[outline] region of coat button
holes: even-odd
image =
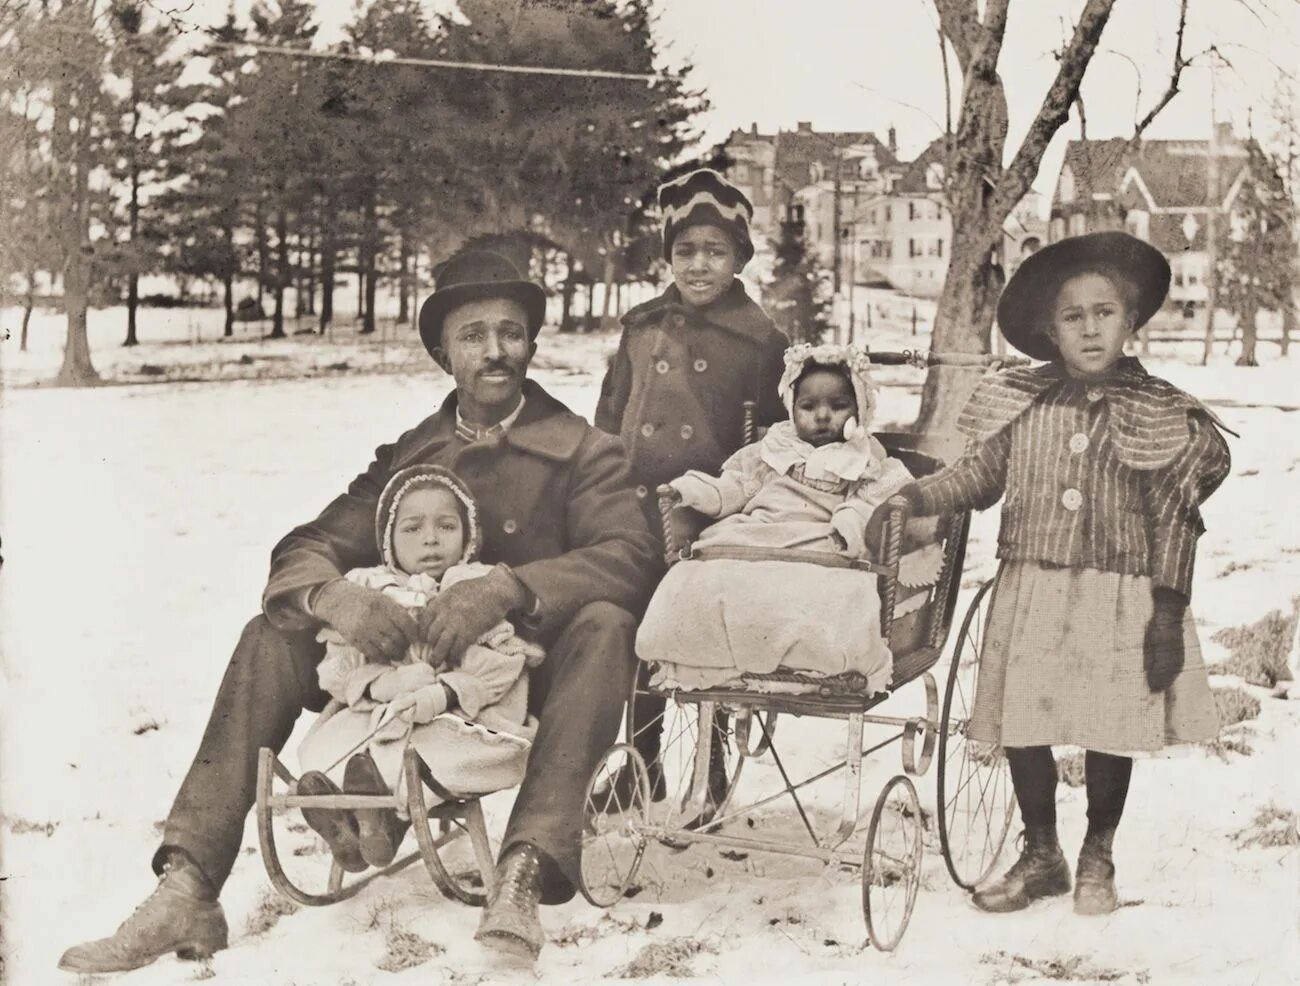
[[[703,372],[707,370],[708,366],[707,360],[703,358],[698,358],[694,360],[693,367],[696,372]]]
[[[1069,441],[1069,448],[1072,453],[1079,454],[1087,450],[1089,446],[1090,442],[1087,434],[1081,432],[1073,435]]]
[[[648,422],[643,424],[640,430],[641,436],[648,438],[654,434],[655,430],[655,425]]]
[[[506,534],[514,534],[518,529],[517,522],[513,519],[506,519],[503,524],[503,529]]]
[[[685,326],[686,320],[684,315],[680,313],[672,314],[670,321],[673,326],[677,328],[681,328]]]
[[[681,427],[680,432],[681,438],[684,440],[688,440],[693,436],[694,430],[690,424],[686,424]]]
[[[648,494],[648,488],[644,485],[639,485],[635,488],[635,492],[638,498],[644,499]]]
[[[1061,498],[1062,505],[1068,510],[1072,512],[1078,511],[1083,506],[1083,494],[1077,489],[1071,488],[1064,491]]]
[[[664,374],[668,372],[670,368],[669,363],[665,360],[660,359],[655,365],[655,370],[660,374]]]
[[[1104,396],[1104,392],[1102,388],[1098,387],[1090,387],[1086,389],[1085,394],[1087,400],[1092,403],[1102,400]]]

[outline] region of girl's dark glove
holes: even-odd
[[[395,601],[377,590],[366,588],[339,578],[324,585],[311,603],[314,615],[338,632],[344,640],[362,653],[368,662],[396,661],[403,656],[410,645],[418,639],[417,627],[414,618]]]
[[[864,540],[867,547],[878,561],[884,554],[883,536],[886,523],[890,513],[887,501],[876,509],[868,520],[865,530]],[[914,483],[907,483],[891,496],[903,497],[907,502],[907,508],[903,518],[904,522],[911,516],[918,514],[922,508],[922,499],[919,487]]]
[[[1149,688],[1154,694],[1167,690],[1183,667],[1185,661],[1183,623],[1188,601],[1181,593],[1162,585],[1152,589],[1154,609],[1146,629],[1144,640],[1144,667]]]
[[[497,565],[487,575],[457,583],[442,591],[431,600],[420,615],[420,636],[431,645],[434,664],[458,663],[466,648],[507,617],[510,612],[524,609],[528,599],[527,590],[510,569],[503,565]]]

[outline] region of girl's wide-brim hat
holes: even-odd
[[[455,308],[468,302],[490,298],[504,298],[518,301],[526,311],[529,339],[534,341],[544,321],[546,302],[545,293],[541,286],[522,277],[518,270],[508,259],[490,251],[474,250],[458,254],[446,262],[437,276],[437,288],[421,305],[418,323],[422,342],[431,354],[442,345],[441,337],[445,316]]]
[[[416,465],[399,470],[390,479],[381,493],[376,508],[375,525],[376,541],[383,563],[393,569],[398,569],[392,545],[394,528],[398,507],[403,497],[417,489],[446,489],[462,504],[467,523],[464,540],[464,550],[458,563],[466,564],[475,560],[481,550],[482,534],[477,505],[472,493],[462,480],[450,470],[437,465]]]
[[[1046,246],[1024,260],[1005,287],[998,304],[997,318],[1000,330],[1011,345],[1032,358],[1049,361],[1058,358],[1058,349],[1047,333],[1053,307],[1063,283],[1071,277],[1092,270],[1123,276],[1134,286],[1136,296],[1134,329],[1141,327],[1160,309],[1168,293],[1171,275],[1170,266],[1161,252],[1146,242],[1122,231],[1104,231],[1068,238]]]

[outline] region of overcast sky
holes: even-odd
[[[817,129],[870,129],[883,135],[891,123],[897,127],[901,153],[911,157],[942,131],[944,112],[943,80],[932,0],[654,0],[659,13],[657,31],[668,65],[693,64],[692,83],[706,91],[713,105],[701,123],[706,141],[722,140],[731,129],[756,123],[765,133],[809,120]],[[1230,63],[1215,74],[1218,116],[1245,134],[1252,105],[1255,134],[1268,140],[1275,129],[1270,108],[1277,80],[1300,61],[1300,3],[1295,0],[1192,0],[1184,54],[1191,55],[1215,43]],[[1120,0],[1082,87],[1090,137],[1126,136],[1168,83],[1179,0]],[[1007,85],[1011,126],[1008,157],[1029,124],[1057,66],[1052,53],[1067,35],[1084,0],[1013,0],[999,69]],[[1210,69],[1204,60],[1184,71],[1183,90],[1148,131],[1150,137],[1204,138],[1210,127]],[[338,27],[352,16],[354,0],[320,0],[321,42],[338,36]],[[1036,186],[1050,194],[1067,137],[1078,136],[1078,120],[1072,116],[1045,161]],[[213,24],[223,19],[229,0],[197,0],[180,17]],[[185,8],[190,0],[152,0],[157,8]],[[445,0],[428,0],[431,7],[447,8]],[[247,9],[248,0],[237,0],[237,8]]]

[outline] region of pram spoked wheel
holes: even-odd
[[[588,902],[597,907],[609,907],[621,900],[634,879],[641,863],[647,841],[644,833],[651,793],[647,767],[641,755],[630,744],[620,743],[610,748],[593,771],[586,788],[584,799],[584,812],[579,889]]]
[[[903,775],[896,775],[884,787],[876,802],[868,829],[862,868],[862,895],[864,916],[871,944],[878,950],[891,951],[898,945],[907,929],[919,890],[923,855],[923,817],[917,793],[910,779]]]
[[[974,689],[994,583],[989,581],[979,588],[964,618],[951,660],[941,718],[938,757],[938,828],[944,860],[955,883],[971,891],[991,873],[1002,850],[1016,805],[1005,755],[1001,748],[968,740],[966,732],[974,700]]]

